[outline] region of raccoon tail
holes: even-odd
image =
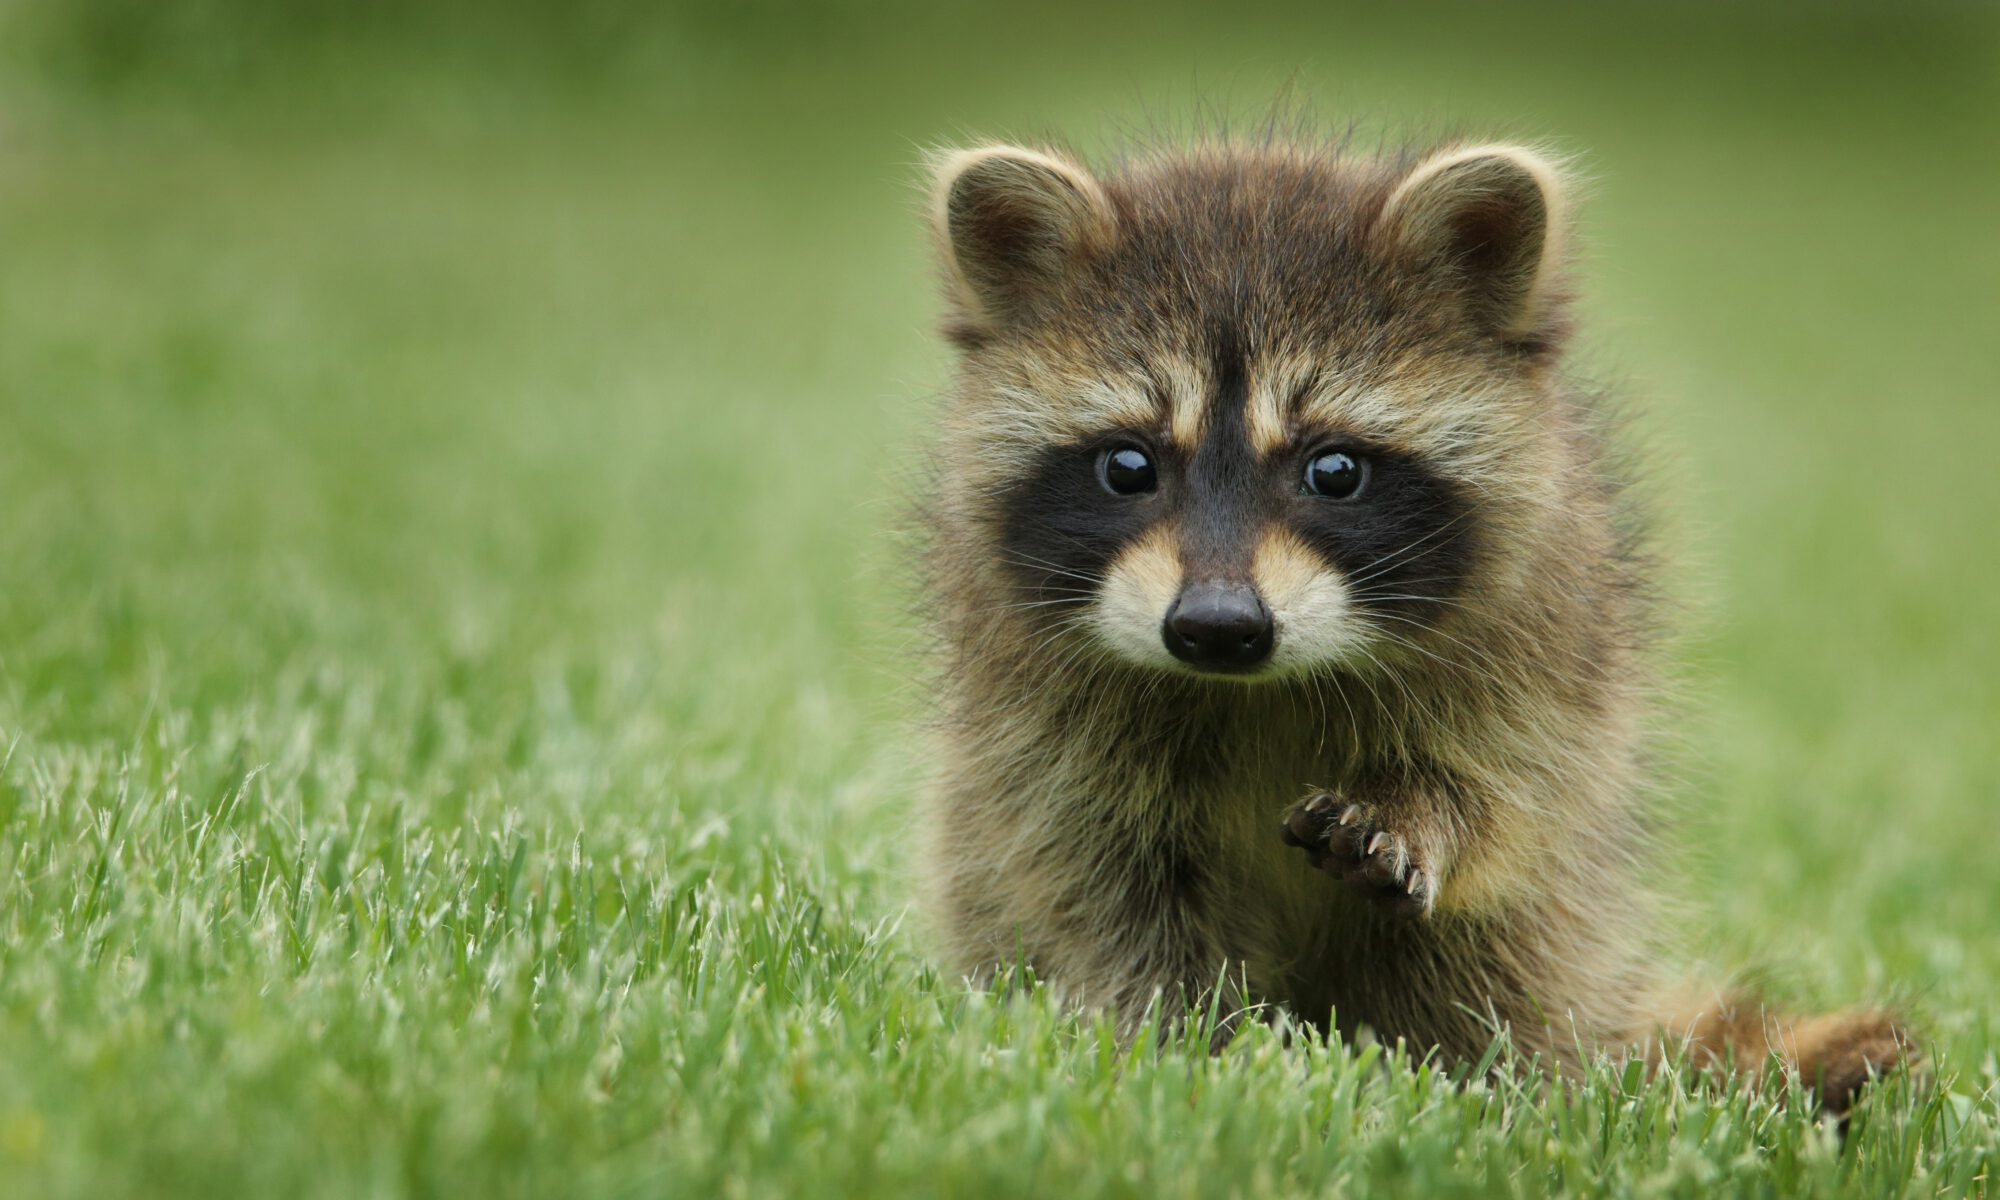
[[[1797,1072],[1805,1086],[1812,1090],[1822,1111],[1836,1115],[1846,1114],[1864,1083],[1903,1064],[1917,1065],[1919,1056],[1909,1023],[1899,1012],[1885,1008],[1857,1009],[1804,1017],[1774,1009],[1754,994],[1742,990],[1693,989],[1668,1004],[1647,1044],[1648,1056],[1655,1064],[1684,1051],[1688,1063],[1705,1071],[1731,1067],[1755,1073],[1771,1062]]]

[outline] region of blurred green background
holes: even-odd
[[[0,1190],[21,1194],[398,1194],[775,1190],[1274,1195],[1345,1182],[1429,1195],[1650,1180],[1661,1191],[1815,1183],[1894,1194],[1980,1179],[1995,1160],[1992,997],[2000,993],[2000,11],[1985,3],[1341,6],[0,1]],[[1708,1123],[1582,1135],[1482,1100],[1352,1071],[1342,1110],[1300,1051],[1254,1037],[1218,1061],[1197,1054],[1116,1068],[1089,1028],[1034,1000],[991,1009],[925,968],[908,867],[922,673],[897,535],[945,362],[919,214],[924,147],[990,135],[1114,148],[1123,137],[1258,117],[1276,102],[1387,134],[1464,130],[1553,141],[1587,176],[1583,365],[1628,398],[1676,554],[1670,591],[1684,602],[1676,848],[1691,877],[1689,946],[1719,970],[1753,965],[1806,1004],[1903,997],[1924,1014],[1942,1095],[1909,1099],[1850,1142],[1846,1158],[1794,1112],[1718,1100]]]

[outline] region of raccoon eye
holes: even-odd
[[[1319,453],[1308,462],[1305,473],[1305,487],[1313,494],[1333,499],[1351,499],[1360,492],[1368,478],[1367,461],[1356,455],[1336,450]]]
[[[1099,463],[1099,475],[1104,487],[1110,492],[1121,495],[1134,495],[1152,492],[1158,487],[1156,470],[1148,455],[1137,447],[1128,445],[1110,449],[1103,454]]]

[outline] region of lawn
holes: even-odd
[[[0,5],[0,1129],[0,1195],[1045,1195],[1990,1193],[2000,1156],[2000,870],[2000,558],[1998,20],[1976,5],[1633,11],[1268,7],[1261,11],[680,8],[642,20],[613,6],[298,4],[291,19],[237,0]],[[915,166],[923,146],[972,134],[1066,132],[1093,150],[1134,129],[1257,112],[1283,90],[1371,129],[1473,128],[1552,138],[1580,155],[1590,180],[1583,366],[1627,395],[1676,567],[1671,846],[1687,881],[1689,969],[1752,972],[1799,1006],[1897,999],[1921,1015],[1930,1073],[1872,1094],[1843,1140],[1798,1105],[1605,1066],[1579,1086],[1471,1084],[1384,1053],[1254,1028],[1212,1057],[1199,1030],[1132,1052],[1029,989],[979,991],[930,966],[910,884],[923,668],[899,529],[947,358],[937,344]]]

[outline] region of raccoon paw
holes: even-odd
[[[1304,849],[1312,865],[1347,884],[1349,888],[1388,911],[1405,915],[1428,914],[1435,901],[1437,878],[1415,846],[1386,825],[1374,806],[1347,802],[1334,793],[1321,791],[1311,794],[1292,807],[1282,822],[1281,835],[1287,844]]]

